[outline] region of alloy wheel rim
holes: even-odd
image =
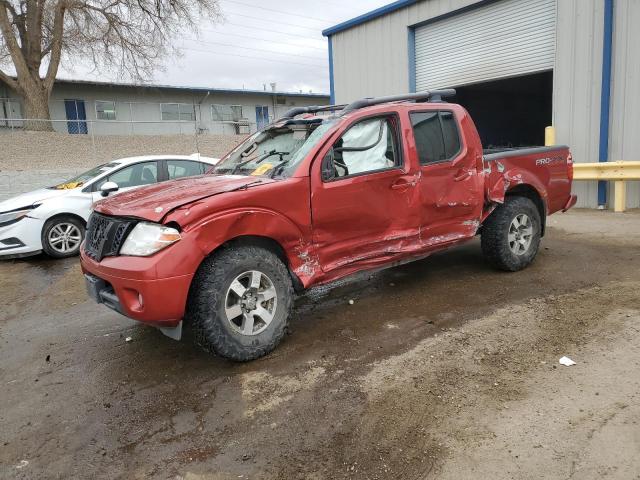
[[[523,255],[528,251],[531,245],[533,236],[533,226],[530,218],[525,214],[518,214],[512,221],[509,228],[508,237],[508,242],[510,250],[517,255]]]
[[[82,235],[79,227],[74,224],[66,222],[62,222],[55,225],[48,233],[48,242],[51,248],[57,252],[62,253],[69,253],[78,249],[82,239]]]
[[[240,334],[250,336],[259,334],[267,328],[274,318],[277,306],[277,291],[271,279],[264,273],[257,270],[251,270],[240,274],[232,281],[226,293],[225,302],[225,314],[228,322],[233,329]]]

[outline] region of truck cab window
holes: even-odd
[[[431,111],[427,112],[412,112],[410,115],[417,151],[421,164],[425,165],[450,160],[457,154],[460,149],[460,143],[459,134],[456,122],[452,112],[446,111]]]
[[[375,118],[361,121],[350,127],[334,145],[329,154],[327,161],[333,164],[333,175],[329,175],[328,178],[341,177],[392,168],[400,164],[394,131],[393,122],[387,118]]]
[[[445,151],[447,159],[451,159],[456,156],[460,149],[460,139],[455,118],[452,112],[446,111],[440,111],[440,116],[443,132],[443,138]]]

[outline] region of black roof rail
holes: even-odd
[[[404,101],[422,101],[441,102],[443,97],[447,97],[454,96],[456,93],[455,89],[444,89],[440,90],[435,90],[416,93],[372,98],[364,98],[353,102],[348,105],[342,110],[342,114],[348,113],[355,110],[379,104]]]
[[[291,119],[298,115],[305,113],[314,113],[326,111],[342,110],[346,105],[327,105],[323,106],[315,106],[299,107],[295,107],[287,111],[279,120],[284,120]]]

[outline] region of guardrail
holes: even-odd
[[[633,180],[640,180],[640,161],[614,161],[612,162],[590,163],[574,163],[574,180],[591,180],[596,181],[601,180],[614,181],[615,188],[614,193],[614,212],[624,212],[626,208],[626,181]]]

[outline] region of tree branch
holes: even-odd
[[[52,32],[52,41],[50,47],[50,54],[49,63],[44,81],[44,87],[49,92],[51,91],[55,80],[60,62],[63,44],[64,24],[64,16],[67,5],[66,0],[59,0],[55,8],[54,20]]]
[[[22,51],[15,37],[12,25],[7,13],[7,5],[11,5],[5,0],[0,1],[0,31],[1,31],[7,48],[10,54],[18,76],[29,76],[28,68]]]
[[[15,79],[7,74],[1,70],[0,71],[0,80],[2,81],[12,89],[18,93],[22,93],[23,91],[22,89]]]

